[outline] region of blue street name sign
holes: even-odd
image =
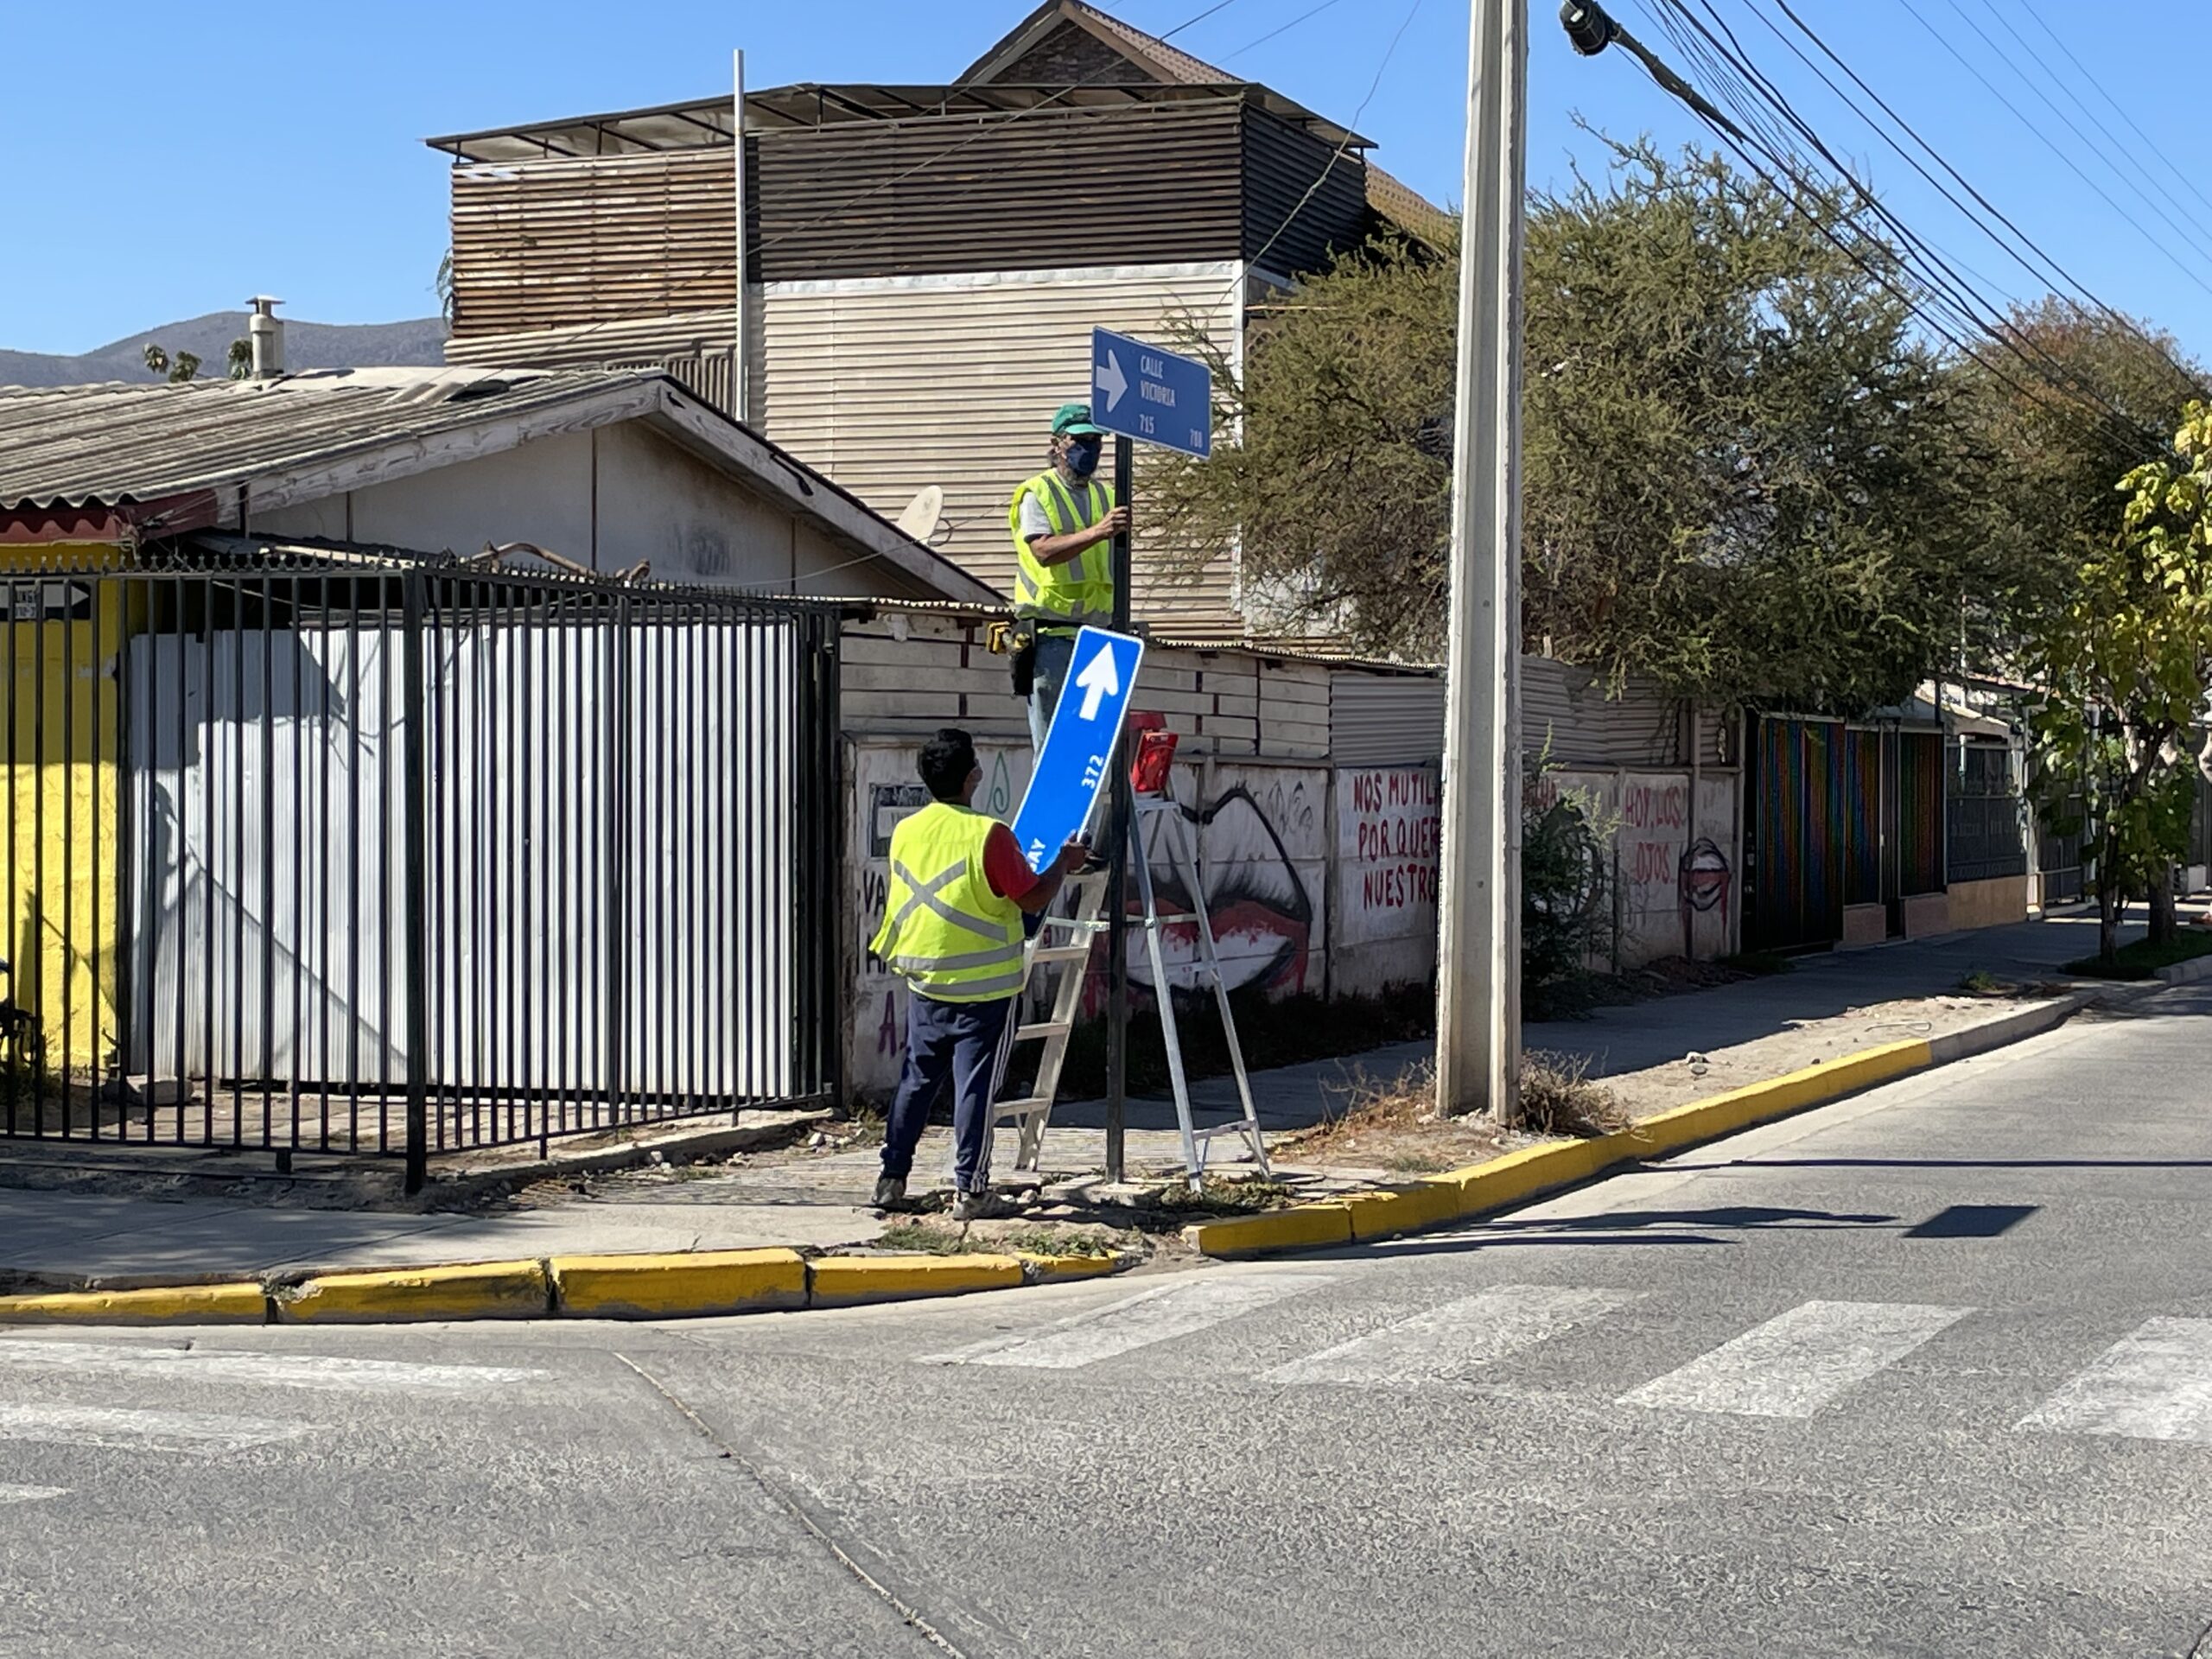
[[[1071,670],[1012,827],[1032,870],[1041,870],[1058,852],[1068,838],[1084,829],[1115,760],[1116,743],[1135,687],[1143,647],[1136,638],[1086,626],[1078,632],[1071,663]]]
[[[1111,331],[1094,328],[1092,362],[1092,416],[1094,423],[1109,432],[1206,459],[1211,454],[1211,374],[1205,364]]]

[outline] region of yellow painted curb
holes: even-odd
[[[1592,1140],[1552,1142],[1521,1148],[1481,1164],[1461,1168],[1435,1178],[1438,1184],[1451,1186],[1459,1197],[1461,1216],[1477,1215],[1500,1209],[1540,1193],[1575,1184],[1636,1154],[1611,1145],[1611,1136]]]
[[[1933,1049],[1927,1040],[1911,1040],[1867,1049],[1656,1115],[1621,1131],[1592,1139],[1541,1143],[1395,1190],[1353,1193],[1327,1202],[1184,1229],[1185,1241],[1208,1256],[1249,1255],[1381,1237],[1504,1209],[1537,1196],[1586,1181],[1617,1166],[1671,1153],[1824,1103],[1934,1065]]]
[[[280,1291],[274,1299],[279,1323],[377,1323],[541,1318],[550,1311],[549,1286],[543,1262],[520,1261],[327,1274]]]
[[[1680,1149],[1850,1094],[1933,1065],[1932,1047],[1927,1040],[1910,1040],[1870,1048],[1653,1116],[1607,1139],[1632,1143],[1636,1156],[1649,1157]]]
[[[690,1253],[587,1255],[553,1257],[549,1263],[558,1313],[575,1318],[645,1319],[719,1315],[773,1308],[804,1307],[808,1295],[806,1262],[798,1252],[785,1248]]]
[[[0,1323],[83,1323],[102,1325],[207,1324],[266,1324],[269,1317],[268,1298],[258,1283],[234,1283],[103,1292],[78,1292],[0,1296]]]
[[[1241,1255],[1288,1249],[1320,1247],[1351,1242],[1351,1211],[1344,1202],[1328,1201],[1185,1227],[1182,1236],[1194,1248],[1209,1255]]]
[[[1446,1180],[1424,1181],[1394,1190],[1345,1193],[1340,1201],[1349,1209],[1351,1236],[1356,1240],[1383,1236],[1455,1220],[1465,1212],[1459,1187]]]
[[[1109,1253],[1103,1255],[1049,1255],[1027,1251],[1015,1253],[1027,1269],[1031,1282],[1051,1283],[1105,1276],[1133,1263],[1133,1257]]]
[[[970,1254],[944,1256],[823,1256],[808,1263],[811,1306],[839,1306],[875,1302],[941,1296],[1020,1286],[1027,1281],[1022,1259],[1010,1255]]]

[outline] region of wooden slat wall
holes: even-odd
[[[458,168],[451,174],[455,339],[734,308],[734,155],[728,145],[658,154]]]
[[[880,275],[1048,269],[1084,265],[1234,259],[1241,236],[1240,102],[1219,101],[1042,111],[1014,117],[934,117],[759,133],[759,278],[767,282]]]
[[[1011,593],[1014,559],[1007,515],[1014,486],[1045,466],[1050,418],[1059,404],[1088,397],[1090,329],[1095,326],[1165,340],[1168,319],[1186,314],[1201,320],[1217,340],[1234,344],[1242,283],[1237,265],[1224,264],[1090,273],[1049,280],[1011,275],[811,286],[769,283],[765,291],[766,355],[755,385],[756,411],[766,433],[887,516],[897,517],[925,485],[938,484],[946,497],[938,550],[1002,592]],[[1138,615],[1173,632],[1213,624],[1235,632],[1235,570],[1224,557],[1185,582],[1180,563],[1139,530],[1132,601]]]
[[[1357,150],[1338,155],[1334,145],[1259,108],[1246,110],[1243,130],[1243,257],[1267,271],[1297,276],[1325,268],[1331,249],[1349,251],[1364,241],[1370,222],[1363,158]]]

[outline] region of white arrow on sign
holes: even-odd
[[[1087,721],[1096,719],[1101,702],[1107,696],[1118,694],[1120,688],[1117,668],[1111,646],[1103,646],[1075,678],[1073,683],[1085,693],[1078,717]]]
[[[1096,368],[1095,374],[1095,385],[1107,396],[1106,408],[1109,413],[1116,407],[1121,397],[1126,392],[1128,384],[1114,351],[1109,347],[1106,365]]]

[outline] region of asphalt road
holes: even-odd
[[[0,1654],[1269,1656],[2187,1656],[2212,1650],[2212,991],[2191,990],[1771,1127],[1485,1226],[1344,1253],[928,1305],[680,1324],[0,1336]]]

